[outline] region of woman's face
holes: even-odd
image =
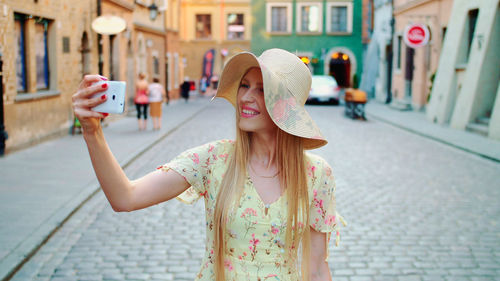
[[[262,75],[260,68],[255,68],[250,69],[243,77],[238,88],[237,101],[239,120],[239,128],[244,131],[249,132],[271,132],[277,129],[277,127],[271,119],[267,111],[265,106]]]

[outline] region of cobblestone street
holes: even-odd
[[[378,121],[354,121],[343,117],[343,106],[309,106],[308,110],[329,141],[328,145],[313,152],[324,157],[332,165],[336,178],[338,211],[349,224],[341,230],[341,239],[339,247],[330,244],[330,265],[335,281],[388,280],[500,280],[500,163],[496,163],[399,129]],[[101,191],[81,207],[21,269],[12,279],[17,281],[36,280],[67,281],[82,280],[193,280],[199,269],[204,250],[205,225],[202,199],[191,207],[174,200],[146,209],[130,213],[114,213]],[[130,179],[139,177],[168,161],[186,149],[220,138],[233,138],[234,122],[234,112],[228,102],[218,100],[142,155],[125,170]]]

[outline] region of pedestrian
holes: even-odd
[[[99,98],[87,100],[102,89],[90,85],[102,77],[98,76],[87,76],[73,97],[75,114],[80,118],[93,166],[100,184],[114,211],[130,211],[145,208],[171,199],[175,197],[186,203],[192,203],[200,198],[204,198],[206,219],[206,250],[201,268],[195,280],[199,281],[250,280],[332,280],[328,265],[328,243],[332,232],[338,241],[338,220],[343,221],[337,214],[335,204],[335,183],[331,168],[321,157],[305,151],[323,146],[327,143],[316,124],[305,110],[304,104],[308,95],[311,83],[311,72],[296,55],[280,49],[266,50],[259,58],[248,52],[240,53],[230,59],[223,69],[217,96],[227,99],[236,109],[236,139],[215,141],[186,151],[154,171],[135,181],[130,181],[118,164],[106,143],[98,121],[103,115],[83,106],[94,106],[102,102]]]
[[[152,82],[148,87],[149,93],[150,113],[153,123],[153,130],[160,130],[161,128],[162,107],[162,103],[166,98],[166,92],[163,86],[159,83],[159,79],[155,77]]]
[[[200,90],[202,95],[204,95],[207,89],[207,77],[205,76],[203,76],[200,81]]]
[[[186,104],[188,101],[189,97],[189,93],[191,86],[189,82],[189,78],[186,76],[183,83],[181,85],[181,95],[185,100]]]
[[[138,74],[139,79],[136,83],[135,95],[134,102],[136,106],[139,130],[146,130],[147,124],[148,108],[149,102],[148,93],[149,95],[148,83],[146,79],[146,75],[142,72]],[[141,116],[143,117],[141,120]]]

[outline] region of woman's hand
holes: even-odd
[[[107,89],[107,83],[99,85],[93,85],[94,83],[107,80],[106,78],[99,75],[85,75],[84,79],[81,82],[77,91],[72,97],[72,103],[74,114],[79,120],[84,133],[93,133],[101,128],[100,119],[104,118],[109,114],[103,113],[95,112],[90,109],[106,101],[107,97],[104,94],[94,98],[92,96]]]

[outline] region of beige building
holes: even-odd
[[[6,143],[6,152],[25,147],[51,137],[68,133],[72,120],[71,97],[85,72],[97,72],[97,51],[96,47],[97,38],[91,27],[92,18],[95,18],[96,1],[45,0],[41,1],[19,0],[0,0],[0,48],[3,64],[3,111],[5,118],[5,127],[9,137]]]
[[[180,49],[181,48],[179,31],[180,15],[180,0],[166,0],[165,20],[166,34],[166,83],[165,85],[171,99],[176,99],[180,97],[179,90],[181,81],[180,76],[183,65],[180,59],[181,56]]]
[[[181,39],[182,61],[184,68],[183,74],[191,80],[198,82],[203,75],[215,75],[219,76],[226,59],[239,52],[250,50],[251,28],[252,24],[250,0],[208,1],[182,0],[181,5],[180,34]],[[204,57],[212,61],[204,64]]]
[[[395,21],[393,45],[393,67],[392,84],[393,106],[403,108],[412,108],[416,110],[423,109],[427,103],[428,97],[430,93],[431,79],[437,68],[440,55],[443,48],[442,44],[444,35],[447,31],[453,0],[393,0],[393,12]],[[419,48],[413,49],[405,45],[403,37],[406,26],[415,23],[426,25],[430,31],[431,36],[427,45]],[[409,71],[413,71],[411,83],[409,81]],[[410,64],[413,56],[413,70]]]
[[[500,140],[500,57],[497,52],[500,48],[500,23],[499,0],[455,0],[452,8],[446,37],[443,48],[447,53],[441,56],[427,112],[428,119],[438,124],[448,124],[454,128],[475,131],[494,139]]]
[[[2,111],[5,117],[5,129],[9,136],[5,146],[7,152],[26,147],[52,137],[67,134],[72,126],[74,121],[71,103],[71,97],[85,73],[100,73],[113,80],[127,81],[128,106],[133,105],[134,88],[138,73],[145,72],[149,81],[157,77],[169,90],[170,98],[178,98],[178,90],[182,72],[182,62],[180,52],[179,26],[180,0],[41,0],[37,1],[19,0],[0,0],[0,51],[3,64],[3,84],[2,95],[4,104]],[[99,15],[117,15],[126,21],[126,30],[115,35],[99,35],[91,29],[91,23]]]
[[[145,73],[149,82],[154,78],[158,78],[161,84],[165,86],[166,78],[165,69],[166,59],[166,38],[165,19],[166,1],[162,0],[152,1],[154,0],[144,0],[140,1],[135,1],[135,6],[133,14],[133,31],[131,36],[132,52],[129,56],[136,61],[130,61],[131,65],[135,64],[135,75],[127,77],[132,84],[136,80],[139,73]],[[157,5],[158,13],[155,19],[151,17],[151,5]],[[134,87],[129,87],[130,99],[132,99]]]

